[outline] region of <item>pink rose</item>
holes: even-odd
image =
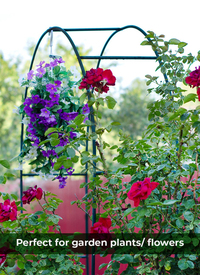
[[[130,190],[127,194],[129,199],[134,201],[134,205],[135,207],[139,206],[141,200],[144,200],[148,198],[151,193],[151,192],[160,184],[156,182],[152,182],[151,183],[150,178],[146,178],[142,181],[139,181],[133,184]]]
[[[12,221],[16,220],[17,218],[17,207],[15,202],[14,200],[11,204],[9,199],[8,199],[3,202],[5,203],[0,203],[0,222],[8,221],[10,219]]]
[[[26,203],[30,204],[31,201],[35,198],[37,198],[39,201],[42,197],[43,191],[41,188],[37,188],[37,185],[35,185],[33,189],[31,186],[28,190],[23,192],[24,196],[23,195],[22,200],[23,204],[27,204]]]

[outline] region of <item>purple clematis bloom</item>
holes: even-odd
[[[50,107],[50,108],[54,106],[56,103],[56,102],[49,100],[44,100],[43,102],[45,107]]]
[[[28,106],[26,106],[25,105],[24,110],[28,116],[32,116],[31,115],[33,111],[33,109]]]
[[[56,120],[55,115],[49,115],[48,120],[47,118],[47,123],[50,123],[57,124]]]
[[[50,112],[50,111],[45,108],[43,108],[42,110],[41,108],[41,112],[40,116],[45,118],[49,118]]]
[[[32,99],[30,98],[26,98],[23,104],[23,105],[28,106],[30,106],[32,103]]]
[[[57,88],[61,87],[62,82],[57,80],[55,81],[54,82]]]
[[[55,101],[58,102],[60,97],[60,95],[58,94],[50,93],[49,97],[53,100],[51,101]]]
[[[50,83],[46,85],[46,91],[51,92],[56,92],[57,90],[56,86],[57,85],[53,84]]]
[[[32,98],[32,103],[34,104],[38,104],[41,100],[42,99],[38,96],[40,95],[32,95],[31,100]]]
[[[37,73],[36,76],[40,78],[42,78],[45,73],[46,72],[44,68],[41,67],[37,69]]]
[[[88,115],[90,113],[90,109],[88,105],[88,103],[87,103],[83,106],[82,111],[82,113],[86,115]]]
[[[43,150],[42,152],[43,156],[49,158],[52,154],[52,156],[56,156],[57,157],[58,156],[56,152],[54,151],[56,150],[49,150],[45,151]]]
[[[60,117],[65,120],[68,121],[72,120],[76,118],[77,115],[78,117],[78,112],[72,112],[68,113],[64,112],[60,114]]]
[[[34,75],[34,71],[32,70],[30,70],[27,74],[27,79],[30,80],[32,79]]]

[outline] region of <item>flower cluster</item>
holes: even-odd
[[[5,203],[0,203],[0,222],[8,221],[9,220],[13,221],[17,219],[17,207],[15,201],[11,202],[10,201],[9,199],[8,199],[3,202]]]
[[[79,89],[92,89],[94,88],[96,92],[102,93],[104,92],[107,93],[109,89],[108,85],[109,86],[114,86],[115,84],[116,79],[114,75],[113,77],[112,71],[108,69],[106,70],[101,69],[103,68],[93,69],[93,68],[89,71],[87,71],[85,76],[80,84]]]
[[[33,171],[44,177],[54,177],[55,172],[54,165],[61,156],[65,155],[66,159],[70,159],[70,156],[66,152],[61,153],[61,147],[68,145],[77,137],[77,133],[73,128],[68,127],[79,114],[83,114],[86,120],[90,111],[87,104],[84,105],[80,103],[78,96],[74,95],[74,91],[77,87],[77,82],[71,80],[70,77],[74,75],[64,67],[62,58],[58,58],[49,63],[42,60],[35,71],[31,70],[27,75],[27,79],[22,78],[21,82],[21,86],[31,87],[30,96],[25,99],[23,104],[19,108],[19,112],[24,116],[22,122],[27,126],[26,133],[26,137],[24,141],[24,146],[20,156],[20,161],[28,160],[32,162],[28,163],[37,167]],[[63,188],[66,184],[67,175],[71,175],[74,170],[73,168],[65,165],[59,168],[59,175],[55,178],[59,180],[59,187]],[[45,131],[54,126],[55,130],[45,137]],[[60,130],[62,127],[62,134]]]
[[[134,205],[135,207],[139,206],[141,200],[144,200],[148,198],[151,193],[151,192],[160,184],[156,182],[152,182],[151,183],[150,178],[146,178],[142,181],[139,181],[133,184],[130,190],[127,194],[127,195],[129,199],[134,201]]]
[[[190,73],[189,76],[188,75],[185,79],[186,83],[192,87],[192,88],[197,87],[197,93],[199,101],[200,101],[200,65],[198,69],[196,66],[195,70]]]
[[[37,186],[36,184],[33,188],[31,187],[26,191],[23,192],[24,196],[23,195],[22,200],[23,204],[28,204],[26,203],[30,204],[31,201],[36,198],[36,199],[40,200],[41,199],[43,194],[43,190],[41,188],[37,188]]]

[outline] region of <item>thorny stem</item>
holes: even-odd
[[[82,210],[90,217],[90,214],[79,205],[77,204],[78,207]],[[77,199],[78,201],[78,198],[76,194],[74,194]]]
[[[193,193],[195,203],[196,203],[197,205],[198,201],[196,198],[196,187],[198,179],[199,172],[198,163],[198,152],[196,153],[196,157],[195,161],[197,170],[196,173],[195,181]]]
[[[124,225],[127,231],[130,232],[130,228],[129,230],[127,226],[127,222],[126,220],[122,218],[123,217],[123,213],[122,212],[120,202],[119,204],[118,199],[116,191],[114,187],[109,183],[108,185],[111,189],[114,197],[115,203],[119,208],[118,212],[119,214],[124,221]],[[102,152],[100,144],[96,141],[95,143],[98,151],[99,151],[100,157],[102,161],[104,170],[104,175],[109,181],[108,173],[108,169],[106,164],[106,160],[104,156],[103,151]]]

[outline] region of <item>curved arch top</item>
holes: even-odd
[[[103,56],[103,54],[107,46],[110,41],[114,36],[115,35],[121,31],[122,31],[129,28],[138,29],[136,30],[140,31],[145,37],[147,34],[144,30],[137,26],[133,25],[128,25],[126,26],[125,26],[121,28],[116,29],[110,36],[105,43],[100,54],[100,56]],[[97,68],[99,67],[101,60],[100,58],[97,64]],[[157,59],[158,55],[155,51],[156,57]],[[152,59],[152,57],[150,58],[149,56],[149,59]]]

